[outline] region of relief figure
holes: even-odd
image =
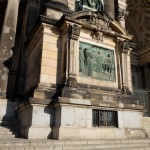
[[[86,71],[84,71],[85,67],[84,63],[85,59],[84,54],[82,47],[80,47],[79,50],[79,71],[83,73]]]
[[[96,68],[96,72],[99,73],[103,70],[102,69],[103,57],[101,53],[99,51],[96,57],[96,61],[97,63]]]
[[[112,57],[111,59],[110,54],[108,54],[105,59],[104,62],[103,66],[104,66],[105,73],[107,73],[111,74],[112,70]]]
[[[89,51],[90,50],[86,48],[84,49],[85,61],[85,74],[89,76],[92,76],[92,57]]]

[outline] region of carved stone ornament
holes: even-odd
[[[84,20],[84,22],[89,24],[97,26],[97,30],[99,31],[103,31],[110,30],[109,23],[110,25],[110,22],[106,15],[104,14],[102,15],[101,13],[97,12],[93,12],[93,14],[91,16],[87,17],[88,18]]]
[[[104,32],[108,31],[106,30],[111,30],[110,25],[110,21],[106,15],[99,12],[93,12],[92,14],[85,18],[80,19],[80,21],[84,22],[89,25],[94,26],[92,25],[96,26],[96,28],[95,32],[92,33],[92,38],[97,40],[99,41],[103,41],[103,36]]]
[[[129,13],[126,9],[119,8],[118,11],[118,20],[125,20]]]
[[[71,77],[69,77],[67,81],[67,86],[70,87],[77,87],[77,80],[75,78]]]
[[[127,54],[129,50],[130,46],[130,42],[128,41],[123,41],[119,40],[118,43],[119,41],[120,48],[122,53],[126,53]]]
[[[99,41],[103,41],[103,32],[97,31],[96,32],[92,34],[92,38],[98,40]]]
[[[132,94],[128,87],[127,86],[123,86],[122,89],[122,93],[124,94],[131,95]]]
[[[75,25],[70,25],[71,35],[71,39],[78,40],[80,33],[80,27],[78,25],[74,24]]]

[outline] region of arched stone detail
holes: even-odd
[[[98,14],[102,17],[100,18],[104,18],[102,19],[109,23],[109,26],[111,30],[124,35],[126,38],[130,40],[131,38],[132,40],[132,36],[128,34],[126,30],[116,21],[110,18],[104,13],[95,12],[89,11],[83,11],[79,12],[76,12],[71,15],[72,18],[80,20],[87,18],[86,19],[91,17],[94,16],[94,17]]]
[[[54,3],[63,4],[67,6],[68,4],[67,0],[49,0],[49,2]]]

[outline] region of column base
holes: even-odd
[[[33,99],[30,99],[28,104],[22,103],[19,105],[18,112],[18,119],[20,124],[21,130],[21,134],[24,138],[31,139],[46,139],[51,138],[51,126],[53,122],[54,112],[54,111],[53,107],[48,105],[51,101],[52,100],[43,100],[37,99],[31,98]]]

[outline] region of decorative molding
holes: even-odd
[[[103,41],[103,32],[97,30],[97,31],[92,34],[92,38],[98,40],[99,41]]]
[[[103,41],[103,35],[107,30],[111,30],[110,25],[110,19],[104,14],[102,14],[98,12],[92,12],[92,14],[87,17],[85,14],[85,17],[87,18],[81,17],[83,18],[79,20],[87,24],[90,24],[92,27],[92,25],[96,26],[96,30],[97,31],[93,32],[92,37],[93,39],[97,39],[99,41]]]
[[[129,90],[128,86],[124,86],[123,84],[122,91],[123,94],[131,95],[133,93]]]
[[[67,86],[70,87],[77,87],[77,80],[73,77],[69,77],[67,81]]]
[[[128,54],[129,48],[130,50],[130,42],[125,40],[124,41],[122,40],[118,39],[118,43],[120,46],[120,51],[123,53]]]
[[[89,18],[82,20],[85,22],[89,24],[97,26],[97,30],[100,31],[102,31],[111,30],[109,24],[110,26],[110,21],[106,15],[105,14],[103,15],[99,14],[101,13],[95,12],[93,13],[92,14]]]
[[[71,39],[78,40],[80,33],[80,27],[78,25],[74,24],[75,25],[70,25],[71,37]]]

